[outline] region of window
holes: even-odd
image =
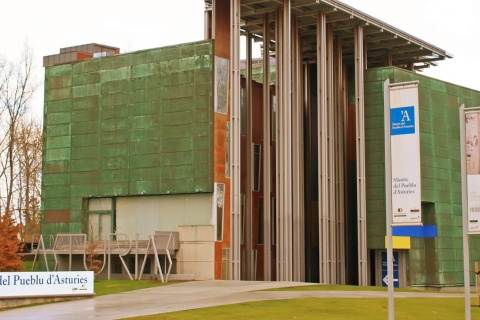
[[[241,87],[240,114],[241,135],[246,137],[247,133],[247,117],[246,98],[246,89]]]
[[[222,248],[222,262],[221,279],[224,280],[229,280],[230,278],[230,248]]]
[[[215,93],[215,112],[223,114],[228,114],[228,102],[229,66],[229,62],[227,59],[219,57],[215,57],[215,85],[214,89]]]
[[[253,176],[254,174],[253,181],[253,191],[260,191],[260,176],[261,168],[261,145],[259,144],[254,144],[253,153]]]
[[[119,197],[113,198],[85,198],[84,211],[89,215],[85,220],[84,231],[90,239],[103,240],[111,233],[125,234],[132,239],[147,240],[151,234],[157,231],[176,231],[181,225],[207,225],[216,224],[216,210],[212,210],[213,200],[211,194],[205,193],[196,194],[175,194],[171,195]],[[218,217],[223,222],[223,214]],[[191,212],[196,212],[192,216]]]
[[[226,177],[230,177],[230,129],[230,121],[227,122],[226,142],[226,157],[225,166],[225,175]]]
[[[272,236],[271,241],[272,245],[275,245],[276,243],[276,202],[276,198],[274,197],[272,198],[271,213],[271,234]]]
[[[277,96],[273,95],[271,97],[271,120],[271,140],[274,141],[276,140],[276,114],[277,102],[276,97]]]
[[[93,240],[102,240],[106,239],[113,230],[114,204],[115,199],[111,198],[93,198],[88,200],[88,224],[87,235],[88,239]]]
[[[225,184],[221,183],[216,183],[215,192],[216,214],[216,241],[222,241],[223,239],[223,226],[224,204],[224,194]]]
[[[241,227],[240,225],[241,231],[240,229],[241,235],[240,233],[241,240],[241,244],[245,243],[244,242],[244,230],[245,220],[244,222],[245,216],[245,212],[246,202],[245,195],[243,194],[241,194],[241,208],[240,217],[240,221]]]
[[[258,221],[257,240],[257,244],[264,244],[264,204],[263,197],[260,197],[259,199],[258,210]]]

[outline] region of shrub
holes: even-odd
[[[20,226],[16,224],[14,218],[7,213],[0,217],[0,243],[2,244],[0,247],[0,272],[4,272],[19,271],[23,270],[24,267],[22,259],[23,255],[24,254],[18,253],[22,251],[23,244],[21,244],[19,237]]]

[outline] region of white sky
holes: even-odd
[[[9,0],[2,5],[2,17],[0,21],[0,55],[5,55],[10,60],[14,60],[23,47],[25,42],[33,49],[39,81],[43,81],[44,71],[42,66],[43,56],[58,53],[60,48],[90,43],[97,43],[119,47],[122,53],[194,41],[203,40],[204,0],[183,0],[161,1],[138,0],[134,1],[86,0],[80,2],[53,0]],[[439,66],[425,70],[423,74],[480,91],[480,0],[438,1],[434,0],[344,0],[342,2],[415,36],[454,55],[453,59],[439,62]],[[32,104],[33,111],[41,116],[43,108],[43,87]]]

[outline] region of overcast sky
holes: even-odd
[[[201,40],[203,39],[204,0],[151,1],[147,0],[126,1],[98,0],[85,0],[80,2],[53,0],[8,0],[2,6],[2,15],[0,21],[0,55],[5,55],[11,61],[21,51],[25,42],[31,47],[34,52],[39,81],[43,80],[42,56],[58,53],[60,48],[90,43],[97,43],[119,47],[122,52],[127,52]],[[439,62],[437,67],[425,70],[423,74],[480,91],[480,0],[439,1],[435,0],[345,0],[342,2],[415,36],[454,55],[453,59]],[[43,88],[32,106],[38,114],[42,114],[43,102]]]

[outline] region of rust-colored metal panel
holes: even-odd
[[[215,15],[215,55],[221,57],[229,59],[230,57],[230,1],[215,1],[214,3],[215,7],[214,11]]]
[[[94,57],[92,56],[94,55],[85,53],[79,52],[77,54],[77,60],[83,60],[88,59]]]
[[[227,148],[226,144],[227,140],[226,136],[227,132],[227,116],[221,114],[215,113],[215,123],[214,146],[214,180],[217,182],[222,182],[225,178],[226,152]]]
[[[44,213],[44,223],[66,223],[70,222],[70,211],[68,210],[46,210]]]
[[[230,179],[225,176],[226,155],[227,151],[227,124],[229,117],[229,107],[227,104],[227,114],[221,114],[216,112],[214,115],[214,139],[213,143],[214,149],[213,155],[214,169],[214,182],[225,183],[225,203],[223,225],[224,234],[222,242],[217,242],[215,248],[215,279],[221,279],[222,275],[222,248],[229,248],[230,242]],[[230,59],[230,1],[214,1],[215,7],[213,11],[215,14],[215,24],[214,37],[215,39],[214,56]],[[196,86],[197,91],[202,89],[200,84]]]

